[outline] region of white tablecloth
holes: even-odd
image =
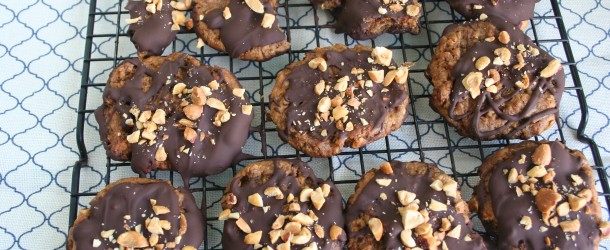
[[[64,248],[68,227],[69,194],[73,164],[78,158],[75,137],[76,112],[78,104],[89,1],[80,0],[22,0],[16,1],[2,0],[0,4],[0,240],[0,249],[47,249]],[[610,14],[610,1],[595,0],[559,1],[589,105],[590,116],[586,133],[598,142],[604,163],[610,165],[610,110],[608,103],[610,92],[610,23],[607,19]],[[586,145],[575,140],[575,131],[580,120],[580,114],[574,92],[565,94],[561,109],[568,146],[589,152]],[[114,46],[112,41],[98,43],[94,49],[99,54],[104,46]],[[87,135],[88,145],[99,145],[96,134]],[[537,7],[537,13],[548,14],[550,10]],[[123,46],[134,51],[128,42],[123,42]],[[102,187],[100,177],[96,176],[98,187]],[[109,33],[114,33],[113,27],[107,27]],[[108,70],[99,74],[108,75]],[[99,146],[94,150],[101,152]]]

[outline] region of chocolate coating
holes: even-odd
[[[226,51],[232,58],[240,58],[246,60],[252,60],[263,61],[283,53],[289,49],[289,43],[286,42],[286,36],[280,28],[277,14],[275,1],[260,0],[264,7],[264,13],[256,13],[242,0],[229,0],[224,4],[210,3],[214,1],[201,0],[206,3],[201,4],[197,1],[197,5],[206,5],[218,7],[219,8],[203,9],[204,13],[199,13],[198,7],[196,7],[197,13],[201,16],[203,16],[203,20],[195,20],[195,26],[205,25],[204,29],[195,29],[199,36],[205,38],[210,45],[221,51]],[[270,28],[265,28],[261,25],[265,13],[277,16]],[[207,32],[216,32],[222,45],[216,45],[209,34],[201,34]],[[223,12],[227,7],[231,14],[231,18],[225,19]]]
[[[407,32],[414,34],[419,34],[419,18],[421,15],[421,4],[416,0],[407,0],[403,4],[401,0],[397,3],[391,2],[386,4],[381,0],[351,0],[345,1],[339,6],[334,14],[336,19],[335,27],[337,33],[346,33],[354,39],[361,40],[372,39],[384,33],[397,34]],[[414,8],[413,13],[407,14],[407,8]],[[395,10],[392,9],[391,5],[400,6]],[[384,9],[386,13],[380,14],[380,8]]]
[[[253,232],[262,231],[262,237],[260,242],[261,246],[270,246],[276,249],[278,244],[283,243],[283,239],[278,239],[276,243],[271,243],[269,233],[272,229],[272,225],[278,215],[296,215],[298,212],[308,215],[311,210],[319,219],[313,224],[322,226],[324,231],[324,237],[320,238],[315,232],[314,225],[307,227],[311,231],[312,237],[307,244],[292,244],[290,249],[301,249],[313,242],[317,243],[318,249],[342,249],[346,239],[345,237],[335,240],[330,240],[330,230],[333,225],[343,227],[344,223],[341,194],[331,181],[324,181],[316,177],[312,169],[304,163],[298,160],[274,159],[250,164],[236,175],[227,186],[222,201],[223,208],[240,214],[240,218],[247,222]],[[244,238],[246,234],[237,227],[235,219],[229,219],[224,222],[224,228],[222,243],[224,249],[253,249],[253,245],[244,244]],[[306,188],[316,189],[324,184],[329,185],[330,191],[323,205],[319,210],[315,208],[311,201],[300,202],[299,197],[302,190]],[[263,208],[254,206],[248,202],[248,196],[258,194],[262,196],[264,206],[269,206],[268,212],[264,212]],[[283,199],[277,199],[264,194],[265,188],[276,187],[280,188],[283,194]],[[296,198],[294,202],[300,205],[300,212],[293,211],[289,212],[287,199],[290,193]],[[230,204],[231,197],[236,198],[236,204]],[[287,217],[286,222],[290,221]]]
[[[270,96],[270,106],[272,119],[277,126],[280,137],[291,144],[295,148],[315,157],[326,157],[339,153],[344,145],[356,148],[361,147],[388,134],[399,127],[407,116],[407,108],[409,101],[405,84],[392,81],[387,87],[380,83],[364,84],[371,79],[367,72],[374,69],[383,70],[387,74],[391,69],[396,69],[396,64],[392,61],[390,66],[385,66],[369,61],[373,49],[365,46],[358,46],[354,48],[349,48],[343,45],[336,45],[332,47],[316,49],[308,54],[304,60],[291,64],[278,74],[275,86]],[[340,123],[331,119],[319,119],[320,113],[317,108],[321,99],[327,97],[332,100],[336,97],[342,98],[342,105],[349,111],[348,118]],[[315,58],[324,58],[329,69],[324,72],[308,67],[308,62]],[[346,90],[342,91],[335,89],[338,79],[345,76],[349,77]],[[325,81],[326,90],[319,95],[315,92],[314,88],[321,80]],[[351,98],[360,101],[359,106],[352,106],[349,102]],[[354,129],[350,131],[345,129],[348,122],[353,124]],[[354,68],[363,70],[361,74],[351,73]],[[333,117],[332,110],[328,116]],[[317,119],[321,124],[315,125]]]
[[[141,18],[141,21],[130,24],[127,32],[139,53],[146,56],[155,55],[161,55],[166,47],[175,39],[178,30],[172,30],[171,26],[173,25],[172,15],[173,7],[170,6],[170,0],[160,0],[162,7],[153,14],[146,11],[147,1],[132,1],[134,0],[128,2],[125,8],[129,11],[131,18]]]
[[[391,161],[389,164],[394,173],[387,174],[375,168],[367,172],[357,184],[355,194],[349,198],[346,210],[346,220],[348,224],[349,249],[403,249],[405,246],[401,240],[401,233],[404,228],[401,215],[398,208],[403,206],[397,195],[397,191],[406,191],[414,193],[419,201],[419,211],[427,210],[429,218],[427,223],[431,224],[432,232],[439,232],[442,218],[452,218],[450,230],[460,225],[461,229],[458,239],[443,234],[445,243],[451,249],[487,249],[481,237],[473,231],[467,207],[458,190],[455,197],[448,196],[443,190],[437,191],[430,187],[434,180],[438,180],[443,182],[454,181],[448,176],[441,172],[436,166],[419,162],[408,162]],[[383,226],[383,235],[380,241],[375,240],[366,222],[373,217],[380,219]],[[443,211],[433,211],[427,207],[432,199],[447,205],[447,209]],[[422,237],[417,235],[413,228],[412,236],[419,248],[428,249],[427,243]],[[377,183],[377,179],[391,179],[391,184],[383,186]],[[380,195],[385,194],[385,201]],[[470,240],[465,240],[467,234]]]
[[[551,126],[554,122],[564,88],[565,76],[562,68],[555,74],[549,77],[540,77],[541,72],[555,59],[545,51],[541,50],[521,31],[511,24],[491,16],[488,20],[468,22],[449,26],[445,29],[443,37],[428,69],[428,75],[435,86],[431,106],[438,112],[463,135],[479,140],[489,140],[499,138],[520,138],[525,139],[538,135]],[[463,80],[472,73],[481,73],[483,82],[478,86],[481,95],[471,98],[472,92],[466,89]],[[510,60],[507,65],[498,65],[493,62],[500,59],[495,53],[499,48],[510,52]],[[495,78],[489,70],[496,70],[499,74],[499,81],[493,80],[493,87],[497,89],[497,93],[491,92],[485,84],[485,80]],[[475,61],[485,56],[491,60],[486,67],[477,70]],[[499,42],[499,32],[506,32],[510,40],[507,44]],[[464,45],[460,46],[454,39],[465,39]],[[522,56],[523,64],[518,63],[517,55]],[[519,86],[516,82],[525,83],[526,87]],[[457,58],[448,54],[460,53]],[[446,89],[450,83],[450,94]],[[494,41],[485,41],[490,38]]]
[[[133,232],[138,224],[142,234],[148,239],[151,234],[146,228],[145,221],[154,217],[168,221],[171,225],[170,230],[164,230],[163,234],[159,235],[159,243],[172,242],[176,241],[176,237],[181,236],[179,243],[175,245],[179,248],[186,246],[198,247],[201,243],[205,232],[204,219],[194,200],[193,195],[186,189],[176,189],[167,182],[158,180],[133,178],[128,178],[112,183],[99,193],[90,203],[90,208],[81,212],[70,232],[68,249],[105,249],[119,247],[118,243],[108,238],[101,237],[101,231],[115,230],[111,237],[116,240],[122,233],[126,232],[125,225]],[[157,215],[153,211],[150,199],[155,199],[157,205],[164,206],[169,209],[169,213]],[[98,239],[101,243],[99,247],[93,247],[93,241]]]
[[[506,20],[516,26],[518,26],[522,21],[526,21],[530,19],[534,16],[534,8],[536,3],[541,0],[448,0],[451,7],[466,18],[469,19],[476,19],[480,18],[481,14],[485,14],[488,16],[495,16],[500,18]]]
[[[241,148],[247,139],[250,125],[253,115],[243,113],[242,107],[249,104],[247,96],[239,97],[233,94],[233,90],[241,87],[235,78],[228,70],[218,67],[200,66],[199,61],[185,54],[176,53],[166,57],[152,57],[143,62],[131,59],[126,61],[113,72],[104,93],[105,103],[96,110],[95,115],[100,127],[100,135],[110,157],[114,159],[130,158],[133,171],[142,175],[156,169],[175,169],[187,180],[194,176],[200,177],[218,173],[230,166],[235,158],[241,154]],[[210,90],[207,100],[214,98],[222,102],[231,115],[229,120],[220,125],[214,124],[218,119],[219,110],[208,105],[204,105],[200,117],[194,120],[188,119],[183,110],[184,105],[193,102],[190,94],[171,94],[177,83],[184,83],[186,90],[203,86]],[[137,121],[139,117],[134,114],[134,109],[142,114],[146,109],[154,113],[159,109],[165,112],[165,124],[157,124],[153,140],[146,140],[142,137],[135,143],[131,143],[122,151],[117,152],[115,134],[119,134],[120,138],[119,142],[123,142],[128,134],[140,130],[143,136],[144,130],[134,126],[125,125],[127,120]],[[192,122],[196,137],[192,142],[185,138],[185,120]],[[162,146],[167,154],[166,160],[157,160],[155,154]],[[120,129],[111,133],[107,129],[116,126],[116,121],[111,118],[113,115],[120,118]],[[125,78],[117,83],[113,82],[115,74],[121,75]],[[208,87],[212,81],[216,81],[219,86],[217,90]],[[130,72],[124,73],[126,67]]]
[[[593,181],[592,170],[588,165],[584,156],[579,151],[572,151],[559,142],[538,142],[526,141],[500,150],[488,157],[480,168],[481,182],[475,187],[474,201],[488,232],[495,235],[499,249],[597,249],[600,238],[600,232],[597,226],[600,222],[600,206],[597,200],[597,195]],[[570,220],[577,220],[581,223],[577,233],[564,232],[560,226],[549,225],[543,221],[542,213],[537,206],[534,195],[530,192],[525,192],[519,197],[515,189],[522,186],[521,182],[510,184],[504,171],[508,172],[513,168],[523,175],[535,165],[531,157],[539,146],[545,144],[550,145],[552,158],[549,165],[544,168],[554,170],[555,176],[552,183],[546,183],[539,181],[533,184],[537,190],[556,187],[557,192],[561,195],[561,200],[557,202],[558,205],[568,201],[567,195],[572,194],[577,196],[580,190],[588,189],[592,190],[592,200],[587,202],[586,208],[576,211],[571,210],[566,216],[557,216],[559,223]],[[528,230],[519,222],[523,216],[530,216],[533,226]],[[578,175],[583,181],[580,185],[574,185],[573,175]],[[550,245],[545,240],[548,236]],[[540,229],[546,227],[546,231]]]

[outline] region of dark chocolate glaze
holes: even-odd
[[[505,136],[509,138],[530,124],[547,115],[557,115],[562,94],[564,90],[565,77],[563,69],[547,79],[539,76],[539,72],[547,66],[554,58],[545,51],[539,48],[520,30],[511,24],[497,18],[491,17],[486,21],[491,23],[500,31],[506,31],[510,37],[510,42],[507,46],[498,41],[497,37],[493,42],[480,41],[466,51],[455,65],[453,72],[454,82],[451,95],[451,102],[449,108],[449,116],[454,120],[470,119],[475,139],[484,139],[495,135],[507,129],[512,131]],[[474,58],[478,59],[483,56],[488,56],[492,61],[487,67],[480,71],[483,75],[483,79],[489,77],[488,70],[495,69],[500,73],[501,77],[500,83],[504,86],[496,94],[485,91],[485,85],[481,84],[481,94],[473,101],[474,108],[469,112],[459,115],[454,112],[456,105],[460,102],[472,101],[470,94],[465,88],[461,81],[471,72],[480,72],[475,67]],[[531,96],[520,112],[510,115],[501,110],[505,104],[518,94],[525,91]],[[493,130],[483,131],[479,128],[479,120],[490,112],[507,121],[505,125]],[[534,48],[539,50],[539,56],[532,56],[530,52],[525,58],[525,66],[519,70],[512,67],[518,63],[515,56],[519,51],[515,48],[522,43],[527,49]],[[509,66],[498,66],[493,64],[494,50],[502,47],[509,49],[511,53],[511,62]],[[548,92],[554,96],[556,107],[533,113],[544,92]],[[524,74],[528,76],[530,80],[529,88],[523,90],[516,86],[515,82],[521,79]],[[472,21],[460,24],[455,24],[447,27],[444,33],[448,33],[460,25],[470,25]],[[516,127],[509,128],[517,123]]]
[[[264,182],[260,179],[252,180],[245,178],[233,179],[228,185],[231,191],[237,198],[237,203],[232,207],[231,212],[239,212],[242,219],[246,221],[251,228],[252,232],[262,231],[261,246],[271,246],[276,250],[278,244],[283,243],[280,238],[275,244],[271,244],[269,234],[272,225],[278,215],[294,215],[298,212],[283,212],[283,207],[287,204],[286,198],[290,192],[298,199],[301,192],[305,187],[299,184],[297,177],[306,178],[305,182],[310,188],[315,189],[326,183],[332,187],[329,195],[320,210],[316,209],[311,202],[298,202],[302,213],[307,214],[311,209],[319,219],[315,224],[323,226],[325,238],[321,239],[314,233],[313,226],[308,227],[312,233],[312,242],[316,242],[319,249],[342,249],[345,239],[341,241],[331,241],[329,236],[331,225],[344,226],[342,202],[341,194],[331,181],[325,181],[315,176],[313,170],[303,162],[298,160],[272,159],[274,167],[273,173]],[[245,245],[244,240],[245,234],[236,225],[236,220],[230,219],[224,222],[224,229],[222,243],[224,249],[254,249],[252,245]],[[263,205],[271,207],[266,214],[261,207],[256,207],[248,203],[248,196],[258,193],[263,197]],[[279,187],[284,195],[284,199],[279,200],[274,197],[269,197],[263,194],[264,190],[269,187]],[[280,162],[289,162],[293,167],[298,169],[296,176],[279,168]],[[302,249],[310,244],[301,245],[291,244],[291,249]]]
[[[383,235],[381,239],[382,249],[404,249],[400,236],[404,228],[402,224],[402,218],[397,207],[402,206],[397,196],[398,191],[405,190],[416,194],[416,199],[420,200],[420,209],[424,209],[433,199],[442,203],[450,202],[446,211],[428,211],[433,232],[437,232],[441,224],[441,219],[450,216],[454,218],[450,228],[452,229],[461,224],[460,240],[450,237],[445,237],[444,240],[450,249],[462,249],[467,250],[486,249],[483,239],[472,230],[471,223],[466,221],[463,215],[457,212],[455,208],[456,200],[452,197],[447,196],[444,191],[436,191],[429,186],[434,180],[430,171],[421,175],[409,175],[409,162],[390,161],[394,173],[389,175],[377,170],[374,176],[361,191],[353,203],[346,208],[346,220],[348,224],[356,220],[362,215],[367,213],[381,220],[383,225]],[[367,226],[359,231],[348,230],[348,238],[353,239],[372,233]],[[389,186],[382,186],[376,183],[377,178],[388,178],[393,180]],[[386,201],[380,198],[381,192],[387,195]],[[470,235],[471,241],[463,240],[466,235]],[[417,235],[413,233],[412,238],[417,240]],[[422,247],[418,242],[418,247]]]
[[[186,218],[187,228],[177,247],[190,246],[198,247],[203,240],[205,233],[204,219],[194,200],[193,195],[186,189],[179,190],[183,195],[182,205],[174,188],[166,182],[156,182],[143,184],[121,183],[108,190],[106,194],[100,199],[91,203],[89,218],[76,225],[73,231],[73,238],[76,249],[105,249],[119,247],[119,245],[101,237],[101,231],[116,230],[113,234],[114,239],[126,231],[124,225],[128,225],[132,232],[136,226],[141,224],[141,231],[147,239],[151,234],[146,230],[145,220],[156,216],[161,220],[168,220],[171,225],[171,230],[164,230],[164,234],[159,236],[159,243],[174,242],[179,233],[181,212]],[[156,199],[157,205],[166,206],[171,211],[167,214],[155,215],[149,199]],[[91,245],[94,239],[100,240],[102,244],[96,248]],[[130,216],[129,220],[125,219],[126,214]]]
[[[131,144],[131,165],[134,172],[144,175],[156,169],[159,163],[155,159],[155,153],[161,145],[165,148],[169,165],[180,173],[187,183],[189,178],[194,176],[201,177],[221,172],[233,163],[233,159],[241,154],[241,149],[247,139],[250,125],[254,115],[246,115],[242,113],[242,105],[249,105],[248,97],[243,99],[234,95],[230,86],[226,83],[224,74],[221,68],[211,68],[204,66],[196,66],[186,63],[186,55],[175,61],[165,61],[156,73],[148,69],[139,60],[131,59],[124,62],[135,65],[137,69],[132,78],[126,82],[123,88],[116,88],[106,87],[103,98],[114,100],[116,110],[125,117],[137,120],[129,111],[135,105],[140,111],[162,109],[166,112],[166,124],[159,126],[155,143],[150,146],[148,142],[141,144],[135,143]],[[173,87],[179,82],[183,82],[187,89],[198,86],[206,86],[215,79],[220,85],[219,90],[212,90],[212,97],[222,101],[233,116],[219,127],[212,124],[215,118],[217,110],[204,105],[202,116],[195,121],[197,128],[197,133],[205,132],[205,138],[201,142],[199,135],[193,144],[184,138],[184,129],[177,126],[179,119],[187,118],[179,105],[182,100],[171,95]],[[103,115],[104,104],[96,112],[96,118],[102,129],[106,120]],[[150,87],[147,92],[142,91],[144,79],[148,77],[152,78]],[[124,125],[124,131],[129,134],[138,128]],[[106,140],[107,132],[104,128],[99,131],[102,139]],[[190,153],[179,152],[182,146],[190,149]],[[182,75],[183,79],[177,79],[178,73]],[[183,99],[191,99],[184,95]],[[168,136],[166,140],[162,140],[164,136]]]
[[[495,16],[505,20],[515,25],[519,25],[521,21],[526,21],[530,19],[534,16],[534,11],[535,3],[541,0],[447,0],[453,9],[468,19],[476,19],[480,18],[480,15],[484,13],[488,16]],[[475,9],[474,5],[481,5],[482,9]],[[492,3],[496,1],[496,5]]]
[[[131,18],[141,17],[141,21],[129,25],[127,33],[131,38],[131,40],[135,45],[138,52],[145,52],[149,55],[161,55],[166,47],[174,40],[178,31],[170,29],[173,23],[172,16],[172,11],[174,10],[170,5],[170,0],[162,0],[162,6],[161,10],[157,10],[154,14],[150,13],[146,10],[147,2],[145,1],[132,1],[134,0],[128,2],[125,8],[129,11]]]
[[[559,217],[559,222],[576,219],[580,220],[580,229],[578,233],[564,233],[560,227],[546,226],[542,220],[541,212],[536,207],[534,196],[529,192],[525,192],[523,196],[517,197],[515,184],[509,184],[507,176],[503,171],[515,168],[520,173],[524,174],[534,166],[531,159],[536,147],[529,147],[514,152],[511,158],[498,162],[493,170],[489,183],[480,184],[475,188],[478,204],[485,204],[486,200],[491,199],[493,210],[497,223],[497,231],[490,233],[495,233],[499,249],[514,249],[522,246],[526,249],[577,249],[595,249],[594,240],[600,237],[596,219],[590,214],[586,214],[584,208],[577,212],[570,211],[567,217]],[[552,161],[546,168],[553,168],[556,174],[554,179],[558,192],[564,196],[558,204],[567,201],[567,194],[576,194],[581,190],[589,188],[590,176],[583,172],[583,159],[572,155],[568,149],[558,142],[542,142],[550,145],[552,154]],[[526,231],[519,221],[525,215],[530,216],[532,220],[532,228]],[[583,184],[576,187],[572,185],[571,174],[580,176],[584,180]],[[536,185],[537,189],[551,186],[540,181]],[[523,165],[518,163],[522,154],[527,157]],[[549,237],[552,243],[551,247],[545,244],[545,237]],[[547,227],[548,231],[540,232],[541,225]],[[484,188],[489,184],[489,194]],[[575,237],[573,241],[565,236]]]
[[[382,34],[378,33],[369,33],[368,31],[370,27],[365,21],[375,20],[385,18],[389,18],[395,21],[408,17],[406,10],[406,6],[414,4],[415,0],[407,0],[403,10],[399,11],[392,11],[389,6],[395,2],[384,4],[382,0],[348,0],[346,1],[342,1],[341,7],[338,7],[334,15],[337,20],[335,24],[336,33],[346,33],[355,40],[360,40],[372,39]],[[400,23],[392,26],[383,32],[394,34],[397,34],[409,31],[406,27],[401,27]],[[380,14],[378,10],[382,5],[387,11],[385,15]]]
[[[228,8],[230,9],[232,17],[228,19],[224,19],[223,12],[224,8],[219,8],[206,13],[203,21],[212,29],[218,29],[220,32],[220,38],[224,46],[226,51],[231,57],[236,58],[248,51],[254,48],[266,46],[286,40],[286,36],[279,28],[279,24],[276,11],[268,0],[261,0],[264,6],[265,13],[276,15],[276,18],[270,30],[261,26],[264,14],[260,14],[255,12],[248,7],[243,0],[229,0]]]
[[[344,76],[349,76],[348,88],[353,87],[354,96],[360,100],[368,98],[357,110],[350,106],[345,104],[350,97],[343,97],[345,107],[349,110],[348,121],[353,123],[355,127],[364,127],[360,119],[361,118],[367,121],[368,125],[377,129],[382,127],[389,112],[403,104],[406,98],[408,98],[405,85],[394,82],[385,87],[380,83],[373,83],[371,87],[361,87],[356,83],[357,77],[350,72],[354,68],[359,68],[365,71],[362,75],[362,81],[371,80],[367,73],[371,69],[383,69],[386,74],[390,67],[369,63],[367,59],[372,55],[367,49],[359,52],[351,49],[340,51],[329,50],[325,52],[324,57],[329,68],[324,72],[317,69],[311,69],[307,63],[296,67],[291,71],[287,78],[289,86],[284,95],[285,100],[291,104],[286,110],[286,131],[277,131],[282,139],[287,140],[291,127],[299,131],[306,132],[314,138],[320,140],[324,140],[336,137],[345,137],[350,132],[337,129],[335,122],[327,121],[320,121],[320,126],[313,127],[319,101],[325,96],[332,99],[341,93],[333,89],[338,79]],[[329,91],[325,91],[319,96],[314,91],[314,87],[320,80],[324,80],[330,87]],[[324,128],[327,132],[327,136],[322,136],[321,132]],[[373,96],[368,95],[367,90],[372,90]],[[393,61],[390,66],[397,67]]]

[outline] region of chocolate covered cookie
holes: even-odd
[[[495,236],[499,249],[597,249],[601,237],[610,236],[610,223],[601,220],[600,207],[597,198],[592,170],[581,152],[569,149],[559,142],[540,142],[526,141],[499,150],[485,159],[479,170],[481,179],[470,202],[472,210],[477,211],[488,232]]]
[[[343,147],[358,148],[387,135],[401,126],[408,113],[407,109],[409,101],[406,84],[410,64],[396,65],[392,59],[392,51],[382,47],[373,48],[364,46],[349,48],[343,45],[335,45],[331,47],[319,48],[307,53],[303,60],[294,62],[278,73],[275,85],[270,96],[270,116],[277,126],[280,137],[295,148],[313,157],[327,157],[340,153]]]
[[[289,50],[290,46],[283,31],[279,27],[276,9],[278,4],[276,0],[194,0],[194,8],[191,14],[194,23],[195,31],[199,37],[214,49],[228,53],[232,57],[244,60],[259,61],[264,61],[284,53]]]
[[[524,33],[508,22],[491,17],[486,21],[475,21],[452,25],[446,28],[427,70],[427,74],[434,87],[430,101],[431,107],[441,115],[450,125],[454,126],[459,134],[478,140],[507,139],[519,138],[524,139],[539,135],[554,124],[564,88],[565,77],[561,62],[536,46]]]
[[[195,202],[193,196],[188,190],[183,188],[175,189],[169,182],[151,179],[139,178],[126,178],[110,184],[101,191],[90,203],[90,207],[81,211],[76,219],[68,237],[67,249],[145,249],[149,248],[160,249],[196,249],[202,243],[205,232],[204,217]]]
[[[341,250],[346,240],[346,236],[343,230],[344,222],[342,211],[342,199],[339,190],[329,181],[324,181],[316,177],[311,169],[303,162],[296,160],[275,159],[252,163],[238,173],[227,186],[221,201],[224,211],[219,215],[219,220],[224,220],[224,228],[222,243],[224,249],[274,249],[283,250],[294,249],[315,250],[320,249],[331,250]]]
[[[494,16],[507,21],[516,26],[522,27],[526,27],[528,20],[534,16],[534,8],[536,3],[541,0],[447,0],[452,8],[468,19],[479,19],[483,20],[490,16]]]
[[[473,231],[466,202],[462,201],[458,183],[433,165],[419,162],[403,162],[394,161],[384,163],[377,169],[373,169],[367,172],[356,185],[355,192],[348,200],[346,211],[346,216],[348,235],[348,250],[373,249],[486,249],[483,239]]]
[[[337,33],[345,33],[354,39],[359,40],[372,39],[384,33],[397,34],[408,32],[412,34],[418,34],[420,30],[419,21],[422,11],[421,3],[416,0],[351,0],[344,1],[334,14],[337,20],[335,26]]]
[[[177,33],[182,29],[191,29],[193,25],[192,21],[185,18],[185,11],[191,8],[191,0],[185,0],[181,2],[166,0],[138,1],[134,0],[130,0],[125,8],[129,11],[130,18],[125,21],[130,25],[127,32],[136,48],[140,57],[143,58],[148,56],[161,55],[165,49],[175,38]]]
[[[241,148],[246,141],[253,116],[247,95],[235,77],[227,69],[203,65],[196,59],[183,53],[175,53],[165,57],[150,57],[142,61],[135,59],[126,60],[111,72],[103,97],[104,102],[94,113],[99,126],[100,136],[109,157],[115,160],[131,160],[132,169],[141,176],[156,169],[167,170],[178,170],[185,180],[194,176],[200,177],[218,173],[226,169],[241,152]]]

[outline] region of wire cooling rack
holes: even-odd
[[[246,62],[232,59],[225,53],[218,52],[208,47],[196,49],[197,39],[192,32],[180,33],[165,53],[184,52],[197,57],[205,63],[218,65],[231,69],[246,89],[254,108],[255,119],[244,152],[253,156],[220,174],[203,179],[190,179],[190,186],[207,220],[207,231],[202,249],[221,249],[222,223],[215,218],[221,210],[219,199],[228,181],[237,171],[251,162],[272,157],[291,158],[299,157],[314,169],[318,177],[332,179],[346,199],[352,193],[355,184],[364,172],[391,159],[406,161],[422,161],[436,164],[460,183],[464,198],[469,200],[474,186],[478,182],[477,169],[483,158],[502,147],[518,142],[518,140],[500,140],[480,142],[458,136],[428,105],[432,87],[423,74],[445,26],[464,20],[442,0],[426,0],[422,2],[424,14],[420,20],[422,29],[420,34],[383,35],[373,40],[357,42],[342,34],[335,34],[331,24],[334,20],[326,11],[314,9],[308,0],[283,0],[278,9],[280,23],[292,45],[290,52],[266,62]],[[289,63],[304,57],[304,53],[316,47],[330,46],[334,43],[344,43],[350,46],[361,44],[372,46],[385,46],[393,51],[396,62],[413,61],[418,64],[410,71],[409,88],[411,102],[410,115],[401,128],[385,138],[360,149],[347,149],[339,155],[329,158],[310,158],[279,140],[275,126],[265,117],[268,106],[267,97],[271,90],[276,73]],[[93,196],[110,182],[126,177],[137,176],[131,171],[129,162],[116,162],[107,158],[98,136],[97,125],[92,113],[102,102],[101,97],[109,72],[124,59],[135,57],[135,50],[126,33],[127,25],[124,21],[130,15],[123,8],[128,1],[90,1],[86,38],[77,122],[77,143],[81,159],[73,167],[69,223],[73,223],[79,209],[86,207]],[[557,0],[543,0],[536,7],[537,16],[531,20],[527,34],[540,46],[562,60],[567,77],[562,105],[576,105],[578,114],[562,112],[554,128],[534,140],[559,140],[574,148],[583,148],[597,174],[596,183],[601,199],[605,199],[605,209],[610,203],[610,188],[596,143],[584,134],[588,116],[588,108]],[[148,177],[170,180],[177,186],[183,185],[180,177],[170,171],[152,172]],[[474,227],[480,231],[484,229],[473,214]]]

